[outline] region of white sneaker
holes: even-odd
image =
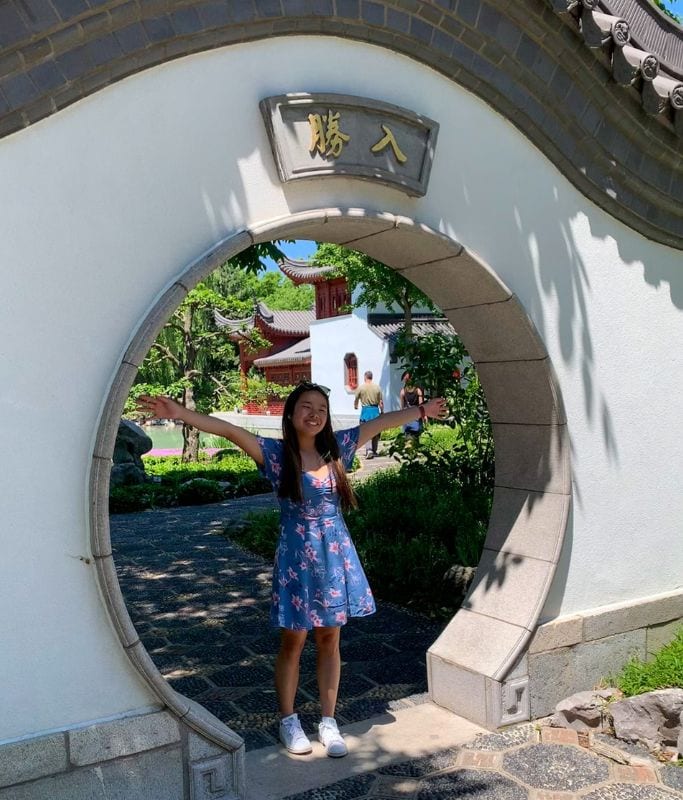
[[[346,744],[339,730],[335,719],[330,717],[323,717],[318,728],[318,737],[320,742],[324,745],[327,756],[335,758],[347,756],[348,750]]]
[[[279,730],[279,738],[289,753],[300,755],[307,754],[312,751],[312,746],[310,741],[304,732],[299,721],[297,714],[293,714],[281,719]]]

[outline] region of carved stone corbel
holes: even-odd
[[[628,23],[624,19],[585,8],[581,16],[581,31],[587,45],[592,48],[603,48],[611,41],[618,46],[624,46],[630,39],[630,29]]]
[[[679,103],[683,103],[683,84],[673,79],[659,75],[652,80],[643,82],[642,91],[642,104],[645,111],[652,115],[657,115],[663,113],[668,113],[671,107],[675,108],[674,102]]]
[[[625,86],[636,84],[641,77],[645,80],[653,80],[659,70],[659,61],[651,54],[629,45],[614,48],[612,64],[613,77],[618,84]]]

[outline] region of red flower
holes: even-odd
[[[457,369],[453,371],[452,376],[454,379],[459,380],[461,376],[461,374],[460,370],[457,370]]]

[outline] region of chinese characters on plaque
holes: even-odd
[[[324,157],[338,157],[341,153],[345,143],[350,140],[350,135],[345,134],[339,130],[339,112],[335,113],[330,109],[327,114],[309,114],[308,118],[311,129],[311,142],[309,148],[309,153],[317,150]]]
[[[263,99],[260,104],[281,180],[285,182],[303,178],[327,176],[351,176],[380,182],[400,189],[413,196],[425,195],[435,147],[439,124],[430,119],[403,108],[366,98],[342,95],[291,94]]]

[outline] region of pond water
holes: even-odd
[[[145,455],[168,455],[182,452],[183,441],[181,425],[147,425],[142,427],[145,434],[151,438],[153,443],[153,449]],[[224,446],[223,441],[217,437],[200,434],[200,447],[207,448],[214,448]]]

